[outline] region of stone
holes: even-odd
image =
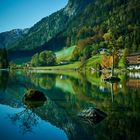
[[[107,114],[100,110],[96,108],[91,107],[89,108],[84,110],[78,114],[78,116],[84,119],[92,121],[94,124],[98,123],[104,119],[107,115]]]
[[[47,99],[43,93],[43,92],[33,89],[31,89],[24,95],[23,100],[26,101],[46,101]]]

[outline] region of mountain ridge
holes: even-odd
[[[21,38],[26,34],[28,33],[28,28],[24,29],[13,29],[9,31],[1,32],[0,35],[0,48],[7,48],[9,44],[13,43],[14,42],[20,38]]]
[[[54,13],[49,16],[44,18],[38,22],[32,27],[30,28],[28,33],[24,38],[19,40],[11,46],[10,47],[11,50],[31,50],[39,47],[43,45],[47,42],[49,41],[58,34],[66,28],[69,21],[77,14],[87,6],[85,4],[89,5],[88,4],[93,0],[87,0],[86,2],[83,0],[80,1],[81,4],[78,4],[79,0],[74,0],[76,1],[70,0],[69,0],[68,4],[65,7],[58,11]],[[35,38],[36,42],[35,41],[33,42],[29,41],[33,38]],[[21,46],[23,47],[18,47]]]

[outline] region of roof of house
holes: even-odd
[[[140,52],[134,52],[136,53],[132,53],[127,56],[131,56],[140,55]]]

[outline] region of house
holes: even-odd
[[[130,87],[136,88],[140,88],[140,79],[130,79],[128,80],[126,85]]]
[[[127,61],[128,69],[140,69],[140,52],[136,53],[133,53],[127,56]]]
[[[107,51],[107,49],[105,48],[101,48],[98,50],[100,54],[105,54]]]
[[[62,61],[58,64],[63,65],[70,64],[72,62],[65,60]]]

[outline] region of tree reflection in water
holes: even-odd
[[[60,75],[40,74],[33,74],[30,82],[37,88],[44,91],[48,99],[42,107],[35,108],[36,106],[29,103],[23,103],[28,107],[23,111],[13,116],[10,116],[12,121],[17,123],[24,131],[24,134],[32,131],[33,127],[37,125],[39,120],[38,116],[43,120],[45,120],[49,122],[53,125],[64,130],[67,135],[69,139],[91,139],[102,140],[102,139],[109,140],[118,140],[122,139],[127,140],[138,140],[140,132],[139,134],[140,114],[139,116],[140,106],[139,100],[140,94],[140,87],[134,87],[132,80],[136,82],[140,79],[134,79],[124,74],[117,75],[121,78],[120,83],[112,83],[114,84],[106,83],[101,80],[100,74],[95,74],[95,76],[81,75],[79,78],[64,76],[60,78]],[[77,117],[77,114],[90,106],[98,108],[103,111],[107,113],[107,117],[102,121],[96,125],[93,124]],[[64,82],[66,86],[68,87],[64,86]]]
[[[40,107],[44,105],[44,102],[43,101],[37,102],[27,102],[26,100],[25,105],[27,106],[23,109],[24,110],[15,114],[9,115],[9,117],[14,124],[18,125],[19,129],[19,131],[20,129],[23,135],[24,135],[28,133],[32,133],[33,132],[33,128],[37,126],[39,123],[39,117],[34,113],[35,109]]]
[[[23,135],[27,133],[31,133],[33,128],[34,127],[38,125],[38,121],[39,119],[30,109],[26,108],[24,110],[18,113],[11,115],[9,115],[9,117],[13,123],[19,126],[19,130],[21,130]]]
[[[9,76],[9,75],[8,71],[0,71],[0,89],[1,91],[5,91],[7,87]]]
[[[51,74],[46,74],[42,73],[40,74],[36,73],[38,74],[34,73],[31,75],[30,76],[31,82],[36,86],[38,86],[44,89],[50,89],[54,88],[56,81],[56,76]]]

